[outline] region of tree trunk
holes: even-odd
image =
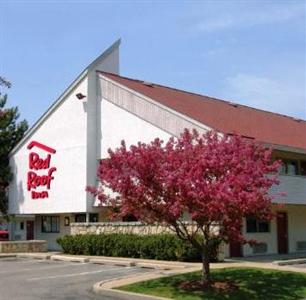
[[[207,250],[202,252],[202,280],[209,283],[211,279],[210,274],[210,264],[208,251]]]

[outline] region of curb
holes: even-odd
[[[91,258],[90,257],[89,262],[95,264],[112,265],[116,266],[131,267],[135,267],[136,265],[137,264],[133,261],[114,260],[113,260],[98,258]]]
[[[157,270],[171,271],[172,270],[187,270],[191,268],[195,266],[183,265],[185,264],[179,265],[173,262],[163,261],[158,261],[154,262],[150,260],[145,261],[141,261],[133,260],[126,258],[121,258],[99,257],[81,256],[67,255],[58,253],[46,252],[48,253],[41,252],[43,253],[0,253],[0,258],[28,258],[46,260],[74,262],[84,263],[89,262],[94,264],[111,265],[125,267],[136,267]]]
[[[196,271],[195,268],[188,268],[176,270],[173,267],[172,269],[164,272],[156,269],[155,272],[144,274],[143,273],[133,274],[127,277],[123,276],[124,277],[114,278],[98,282],[93,286],[93,292],[102,296],[106,296],[120,300],[169,300],[169,298],[161,297],[150,295],[125,291],[116,289],[122,286],[140,282],[156,279],[187,272],[192,272]]]
[[[104,282],[97,282],[93,287],[93,292],[99,295],[103,296],[114,297],[115,299],[122,300],[132,300],[130,299],[137,300],[169,300],[169,298],[166,298],[148,295],[123,291],[106,288],[103,288],[102,286]]]
[[[0,259],[11,258],[16,258],[17,255],[15,254],[0,254]]]
[[[41,253],[17,253],[16,256],[18,258],[30,258],[34,259],[49,260],[51,258],[51,254]]]
[[[77,257],[61,255],[52,255],[50,258],[51,260],[56,261],[63,261],[84,263],[89,262],[89,258],[81,257]]]
[[[186,266],[177,266],[161,263],[163,264],[157,263],[158,264],[151,263],[141,262],[137,263],[136,261],[135,266],[142,268],[152,269],[161,270],[166,270],[164,271],[171,270],[175,270],[186,269],[187,271],[188,267]]]
[[[304,258],[300,259],[296,259],[288,260],[274,261],[273,264],[280,266],[293,265],[298,264],[302,264],[306,263],[306,259],[302,259]]]

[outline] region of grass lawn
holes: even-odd
[[[293,300],[306,298],[306,274],[268,270],[256,268],[225,268],[227,269],[212,270],[212,279],[217,280],[232,280],[239,286],[239,290],[234,291],[228,294],[222,294],[215,292],[189,292],[182,290],[178,286],[181,281],[200,279],[200,272],[185,274],[157,279],[125,286],[118,289],[133,292],[153,295],[175,299],[193,300],[204,299],[208,299],[219,300],[223,299],[238,300]]]

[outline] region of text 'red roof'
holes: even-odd
[[[191,118],[216,130],[225,133],[234,133],[261,141],[266,143],[294,147],[306,150],[306,121],[279,114],[261,110],[225,101],[172,88],[156,84],[128,78],[105,72],[100,72],[101,74],[114,81],[148,97],[170,108]]]

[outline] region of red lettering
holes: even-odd
[[[56,171],[56,169],[57,168],[53,167],[49,169],[47,179],[47,189],[50,189],[51,181],[52,180],[55,178],[52,176],[52,173]]]
[[[37,153],[33,152],[32,151],[29,155],[29,167],[30,169],[39,170],[44,169],[48,169],[50,166],[51,155],[49,154],[48,154],[46,159],[42,159]]]
[[[50,167],[51,158],[51,154],[47,154],[46,158],[42,158],[35,152],[31,152],[29,155],[29,167],[30,171],[28,171],[27,176],[27,190],[31,192],[32,199],[48,198],[49,196],[48,191],[34,191],[31,189],[35,190],[40,187],[44,187],[45,189],[50,190],[52,180],[54,179],[53,174],[57,169],[54,167]],[[39,143],[35,141],[33,141],[28,145],[28,149],[32,149],[34,146],[53,154],[57,151],[45,145]],[[48,173],[44,175],[38,174],[37,175],[36,171],[43,170],[47,170],[48,168]]]
[[[38,192],[32,191],[31,193],[32,199],[46,198],[50,197],[49,196],[47,191]]]
[[[51,175],[57,170],[55,169],[57,168],[53,167],[49,169],[48,174],[49,175],[39,175],[32,171],[30,171],[28,172],[27,181],[27,188],[30,192],[31,189],[35,189],[40,186],[46,186],[47,189],[50,189],[51,185],[51,181],[55,178]]]

